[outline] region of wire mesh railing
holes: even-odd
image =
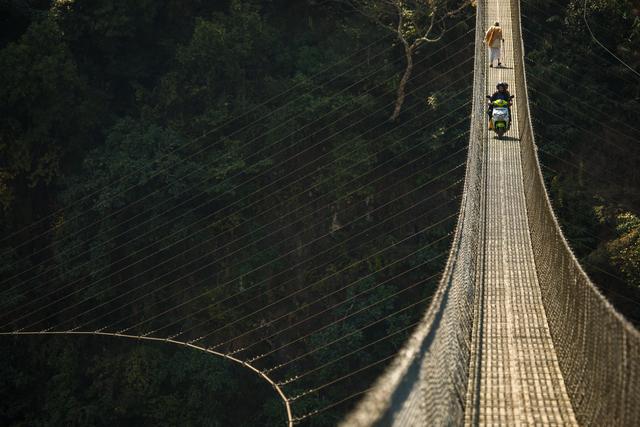
[[[577,420],[582,425],[631,425],[640,418],[640,406],[637,401],[640,394],[640,333],[613,308],[600,293],[582,269],[563,235],[546,191],[537,155],[529,108],[524,60],[524,49],[522,41],[520,5],[518,0],[512,0],[514,42],[516,87],[520,100],[517,104],[521,139],[521,154],[530,232],[537,273],[549,325],[562,373]]]

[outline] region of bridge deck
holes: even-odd
[[[575,425],[576,421],[558,363],[541,297],[530,239],[523,184],[517,112],[513,107],[513,124],[505,139],[499,141],[492,132],[488,135],[487,166],[484,201],[485,211],[484,225],[485,245],[479,256],[483,268],[477,282],[481,287],[478,294],[472,345],[471,363],[465,416],[467,424],[494,424],[525,425],[538,424]],[[487,21],[489,25],[497,21],[503,29],[505,41],[502,51],[503,68],[488,68],[486,85],[488,94],[493,93],[497,81],[503,80],[510,83],[510,90],[515,90],[514,77],[513,38],[511,9],[509,0],[489,0],[487,4]],[[519,94],[512,92],[516,102]]]

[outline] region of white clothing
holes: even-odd
[[[490,60],[490,64],[493,65],[496,60],[499,64],[501,59],[500,54],[500,48],[499,46],[497,47],[491,47],[489,48]]]

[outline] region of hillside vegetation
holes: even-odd
[[[637,166],[640,159],[640,38],[640,3],[629,1],[586,1],[574,1],[548,0],[537,2],[527,0],[522,2],[527,73],[535,131],[548,188],[565,234],[589,275],[614,305],[633,322],[640,325],[640,171]],[[601,45],[594,41],[585,24],[585,15],[593,34]]]
[[[407,52],[392,29],[394,9],[372,10],[348,1],[60,0],[2,2],[0,69],[0,188],[2,304],[0,323],[7,328],[120,331],[191,341],[206,335],[203,345],[223,344],[218,350],[229,352],[252,346],[241,358],[269,353],[255,364],[263,370],[296,359],[273,376],[280,380],[310,372],[285,390],[292,396],[340,377],[395,353],[425,308],[443,266],[459,202],[467,142],[473,62],[474,9],[462,2],[438,3],[452,14],[440,17],[430,38],[411,47],[412,69],[398,110],[399,88],[407,69]],[[10,425],[282,425],[284,410],[275,393],[255,376],[214,357],[168,346],[87,337],[33,338],[16,337],[0,339],[0,424]],[[319,409],[366,389],[386,363],[380,363],[296,401],[296,416]],[[334,425],[356,400],[348,400],[309,419],[312,425]],[[414,43],[421,14],[407,1],[405,38]],[[354,350],[388,336],[365,351]],[[326,349],[320,345],[345,337]]]
[[[315,426],[335,425],[386,366],[424,311],[444,265],[460,199],[469,126],[474,42],[474,7],[463,1],[404,1],[402,37],[393,29],[397,11],[378,1],[258,0],[8,0],[0,2],[0,287],[0,326],[5,330],[103,330],[191,341],[245,359],[282,381],[289,397],[306,393],[293,404],[296,417],[321,411],[303,422]],[[548,187],[566,234],[592,279],[629,319],[640,325],[640,171],[640,79],[594,41],[583,23],[583,2],[522,0],[527,72],[535,131]],[[217,357],[169,345],[86,336],[0,338],[0,425],[283,425],[284,406],[271,388],[252,373]],[[640,64],[638,6],[628,1],[587,1],[587,18],[598,40],[637,71]],[[433,5],[439,8],[433,31],[427,32]]]

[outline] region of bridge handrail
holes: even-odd
[[[547,318],[562,373],[577,420],[582,425],[630,425],[640,420],[640,333],[612,307],[589,279],[571,250],[561,230],[545,187],[537,153],[528,100],[519,0],[511,0],[514,37],[514,50],[518,116],[521,135],[521,154],[528,219],[533,252]]]

